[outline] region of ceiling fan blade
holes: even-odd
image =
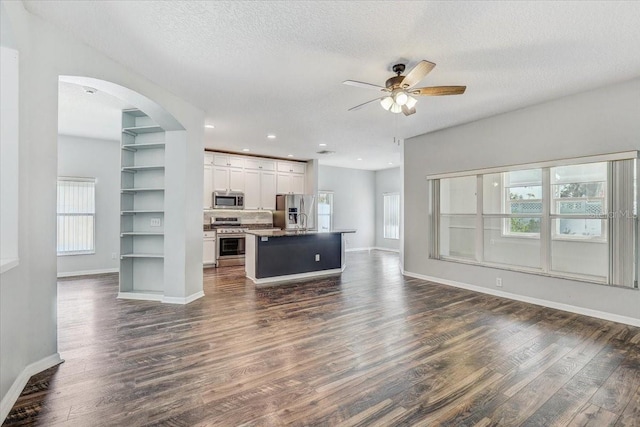
[[[429,96],[457,95],[465,93],[466,86],[436,86],[432,87],[425,87],[413,89],[409,91],[412,95]]]
[[[408,105],[403,105],[402,107],[402,111],[406,117],[407,116],[414,114],[416,111],[415,107],[414,107],[410,109],[406,106]]]
[[[406,88],[410,88],[419,82],[437,65],[426,60],[422,60],[408,73],[402,81],[402,87]]]
[[[366,102],[353,107],[348,110],[348,111],[352,111],[357,110],[367,105],[376,101],[378,101],[385,97],[380,97],[382,98],[376,98],[372,100]]]
[[[383,87],[378,85],[362,82],[350,80],[347,80],[342,82],[344,83],[342,84],[358,87],[369,89],[373,89],[381,91],[388,91],[386,87]]]

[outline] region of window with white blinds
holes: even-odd
[[[383,218],[384,226],[383,235],[385,239],[399,239],[400,221],[400,197],[399,193],[383,194]]]
[[[57,255],[68,255],[91,254],[95,253],[95,178],[81,178],[59,177],[57,183]]]

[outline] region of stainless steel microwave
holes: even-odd
[[[240,192],[213,192],[213,205],[214,209],[244,209],[244,193]]]

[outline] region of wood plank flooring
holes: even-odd
[[[640,426],[640,329],[610,322],[403,277],[399,272],[397,254],[374,251],[349,253],[347,270],[339,277],[259,289],[244,278],[242,266],[205,270],[205,297],[185,306],[116,299],[117,274],[60,280],[58,302],[59,350],[66,363],[33,377],[3,425],[82,426],[375,426]]]

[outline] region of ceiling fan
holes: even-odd
[[[384,87],[378,85],[362,82],[350,80],[343,81],[343,84],[359,87],[378,90],[385,93],[385,95],[366,102],[351,108],[347,111],[357,110],[369,104],[379,100],[383,108],[394,113],[398,113],[402,112],[407,116],[416,113],[415,106],[417,101],[413,96],[432,96],[455,95],[462,94],[466,91],[466,86],[441,86],[412,88],[418,83],[437,65],[426,60],[422,60],[404,76],[402,74],[405,70],[405,64],[395,64],[392,69],[397,74],[387,80]]]

